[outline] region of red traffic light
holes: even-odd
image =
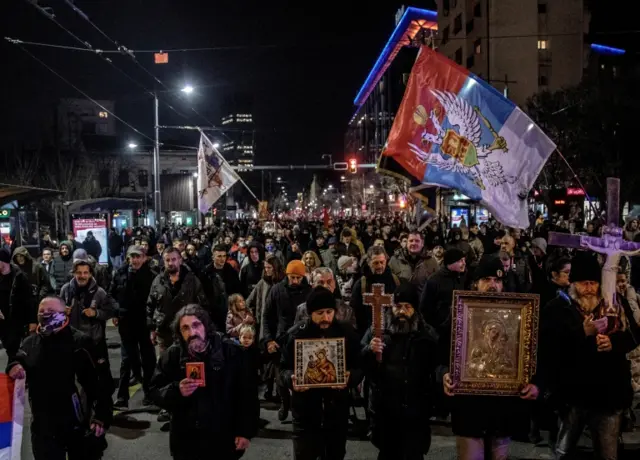
[[[353,158],[349,160],[349,171],[354,174],[357,172],[357,160]]]

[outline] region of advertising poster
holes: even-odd
[[[489,212],[487,209],[483,208],[477,208],[476,218],[476,222],[479,226],[483,223],[487,224],[489,220]]]
[[[72,220],[73,230],[76,240],[82,244],[84,249],[90,254],[94,255],[98,254],[98,263],[108,265],[108,257],[107,238],[108,234],[106,217],[76,217],[74,216]]]
[[[451,207],[451,224],[452,228],[455,227],[468,227],[469,221],[469,207]]]

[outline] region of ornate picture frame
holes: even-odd
[[[296,378],[297,386],[304,388],[322,388],[347,384],[345,345],[345,338],[323,338],[321,339],[296,339],[294,346],[294,373]]]
[[[450,373],[455,387],[454,393],[461,395],[480,395],[517,396],[524,386],[529,383],[536,370],[540,300],[538,294],[501,293],[469,291],[454,291],[452,310],[452,331]]]

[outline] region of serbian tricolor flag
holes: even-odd
[[[21,449],[23,426],[25,386],[25,379],[15,381],[5,374],[0,374],[0,460],[20,460],[21,456]]]
[[[524,112],[484,81],[442,55],[427,47],[423,47],[415,63],[400,107],[378,164],[379,171],[408,179],[413,187],[418,183],[455,189],[486,206],[500,222],[508,226],[522,228],[529,227],[527,198],[542,168],[556,146]]]

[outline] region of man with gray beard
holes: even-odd
[[[586,424],[590,428],[596,457],[603,459],[616,459],[622,412],[631,405],[633,397],[630,366],[626,354],[636,347],[640,338],[640,331],[633,318],[628,302],[620,296],[616,296],[617,305],[610,309],[605,305],[600,288],[601,270],[594,252],[578,252],[572,261],[571,282],[568,293],[560,291],[558,296],[545,307],[545,313],[542,317],[540,332],[538,372],[546,377],[545,382],[552,401],[556,402],[560,417],[560,430],[555,448],[555,459],[569,458],[575,454],[576,446]]]
[[[382,338],[375,338],[371,327],[362,339],[363,351],[363,362],[367,378],[370,382],[369,410],[371,415],[371,442],[380,449],[378,460],[396,459],[401,460],[413,460],[422,459],[429,449],[431,439],[429,423],[432,398],[434,391],[434,372],[436,364],[437,333],[434,328],[426,324],[417,308],[419,301],[417,288],[405,281],[395,290],[393,306],[385,311],[385,328]],[[377,362],[376,353],[382,353],[382,362]]]

